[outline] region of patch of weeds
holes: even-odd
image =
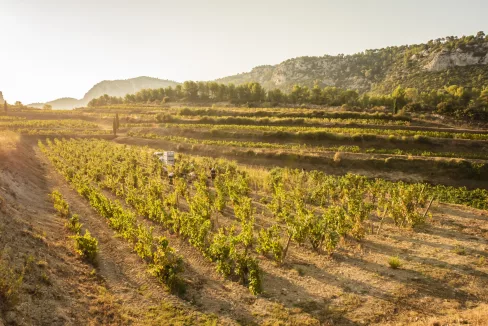
[[[350,308],[354,308],[359,306],[361,303],[361,299],[357,294],[351,293],[347,293],[342,296],[342,303],[346,306]]]
[[[0,251],[0,302],[5,302],[6,304],[13,305],[17,302],[20,288],[22,284],[25,273],[25,265],[20,274],[16,273],[13,268],[9,265],[8,261],[2,257],[2,253]]]
[[[92,324],[97,325],[125,325],[130,324],[130,318],[123,312],[122,307],[110,293],[103,287],[99,287],[99,293],[96,299],[96,304],[90,308],[90,313],[93,318],[91,321]]]
[[[44,230],[42,233],[37,233],[36,231],[33,235],[34,239],[40,240],[41,242],[47,246],[46,232],[45,234]]]
[[[41,278],[42,282],[48,285],[51,285],[51,282],[49,277],[46,272],[42,272],[41,274]]]
[[[144,284],[142,285],[138,288],[138,292],[141,296],[142,295],[147,291],[148,287],[148,286]]]
[[[480,256],[477,262],[477,265],[480,266],[484,266],[485,264],[485,258],[484,256]]]
[[[388,259],[388,263],[391,269],[397,269],[401,267],[402,265],[401,261],[400,261],[399,257],[391,257]]]
[[[460,255],[464,255],[462,256],[466,255],[466,251],[465,248],[459,245],[456,245],[454,249],[452,251],[457,254]]]
[[[316,311],[324,309],[324,307],[319,303],[313,300],[304,300],[303,302],[299,302],[294,304],[294,306],[302,309],[302,311],[303,311],[310,314]]]
[[[160,325],[201,325],[212,326],[218,324],[218,317],[213,314],[204,314],[196,312],[191,312],[187,309],[179,308],[168,302],[163,302],[158,306],[149,307],[147,312],[144,317],[143,324]]]
[[[48,262],[43,260],[39,260],[37,263],[37,266],[41,268],[46,268],[48,266]]]
[[[294,266],[294,270],[298,273],[299,276],[304,276],[305,273],[304,272],[302,268],[297,266]]]

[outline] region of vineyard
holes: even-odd
[[[473,324],[487,316],[488,298],[484,290],[488,284],[488,189],[488,151],[486,131],[445,124],[434,116],[402,115],[380,112],[356,112],[333,109],[277,108],[191,108],[124,105],[63,111],[23,110],[0,115],[0,154],[9,160],[20,157],[19,162],[6,163],[0,171],[0,211],[21,216],[41,212],[44,233],[34,233],[32,241],[54,242],[45,248],[57,248],[65,242],[71,264],[83,272],[90,304],[95,317],[85,317],[93,324],[169,324],[240,325],[306,325],[411,324],[454,323],[467,319]],[[16,268],[4,269],[4,254],[0,247],[0,275],[12,280],[7,289],[21,298],[26,284],[40,278],[44,293],[56,287],[54,266],[33,262],[34,268],[18,257]],[[164,165],[154,152],[176,151],[175,166]],[[21,183],[9,175],[19,175],[18,169],[38,171]],[[25,200],[25,212],[10,204],[14,200]],[[19,227],[21,234],[32,234],[30,226]],[[102,302],[107,312],[93,308]],[[7,286],[0,282],[0,297]],[[31,212],[28,200],[36,202]],[[118,303],[128,301],[126,309]]]
[[[320,146],[312,146],[309,144],[277,143],[229,140],[216,140],[192,138],[188,137],[159,135],[151,131],[138,129],[137,131],[129,131],[127,136],[151,139],[159,139],[183,143],[237,147],[247,148],[282,149],[310,152],[324,152],[363,153],[369,153],[386,154],[410,156],[439,157],[475,159],[488,160],[488,153],[458,152],[437,152],[425,151],[414,149],[409,150],[377,148],[372,147],[366,148],[362,148],[356,145],[346,146],[332,146],[328,147]],[[144,126],[138,125],[130,125],[134,127],[148,127],[148,125]],[[121,125],[124,127],[128,127],[128,125]]]

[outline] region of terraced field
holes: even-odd
[[[0,138],[7,158],[0,175],[0,231],[16,232],[6,215],[14,215],[18,221],[35,213],[17,209],[11,200],[26,197],[35,189],[34,206],[42,218],[36,221],[36,235],[45,232],[47,246],[32,254],[38,259],[48,250],[76,252],[76,266],[85,279],[83,299],[70,294],[58,299],[92,307],[91,313],[80,311],[69,318],[91,324],[314,325],[422,325],[467,323],[480,326],[488,317],[488,263],[488,154],[487,131],[445,125],[433,118],[366,112],[347,112],[330,109],[290,109],[113,107],[50,113],[25,110],[0,117]],[[60,275],[65,267],[52,252],[48,262],[24,271],[25,280],[9,287],[21,302],[38,278]],[[7,250],[0,263],[14,265],[6,269],[11,280],[24,264],[19,251]],[[16,182],[16,157],[30,168],[42,170],[41,177]],[[21,318],[35,324],[35,317],[26,310],[15,310],[15,299],[1,308],[15,321]],[[38,286],[40,298],[56,298],[61,282],[45,282]],[[164,166],[152,153],[165,150],[176,150],[176,164],[172,167]],[[51,323],[59,317],[56,310],[43,316],[43,323]],[[116,135],[107,136],[118,123]],[[104,309],[93,308],[102,301]]]

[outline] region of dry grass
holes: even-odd
[[[11,131],[4,131],[0,130],[0,152],[7,152],[15,149],[18,143],[19,143],[20,137],[19,135]]]

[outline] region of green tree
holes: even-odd
[[[116,119],[114,116],[113,123],[113,133],[116,137],[117,131],[117,124]]]
[[[43,106],[43,110],[52,110],[52,106],[48,104],[44,104]]]
[[[182,89],[183,93],[187,100],[197,100],[198,98],[198,90],[199,92],[198,84],[193,81],[184,81]]]
[[[115,120],[115,124],[116,130],[118,130],[120,126],[120,122],[118,113],[116,113]]]
[[[399,86],[393,91],[392,96],[394,102],[393,105],[393,111],[395,114],[405,106],[407,102],[405,96],[405,89],[404,89],[400,86]]]
[[[311,91],[310,92],[310,101],[314,104],[321,104],[322,100],[322,91],[318,84],[316,82],[315,84]]]

